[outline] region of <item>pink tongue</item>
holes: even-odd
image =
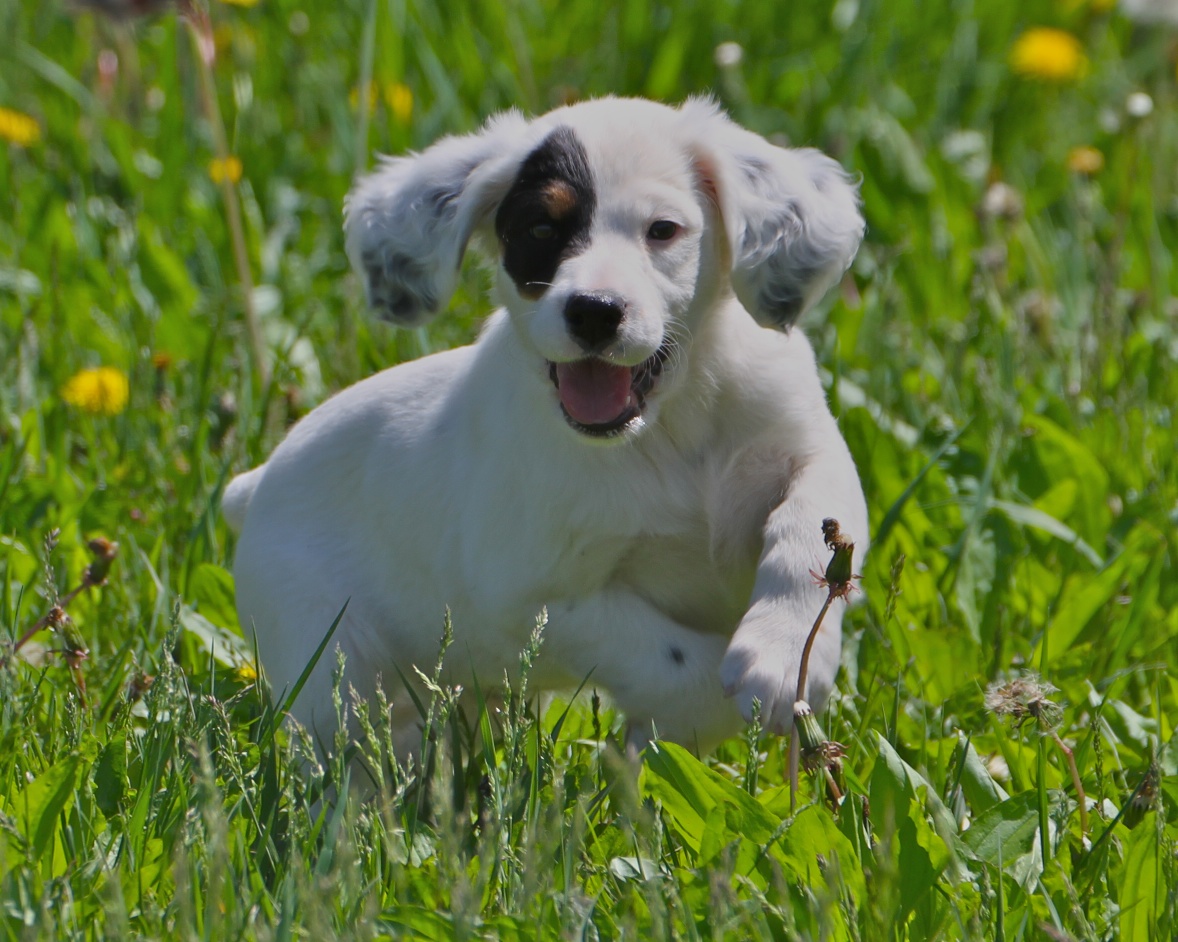
[[[572,419],[581,424],[590,426],[610,423],[617,419],[631,407],[632,368],[612,365],[601,360],[590,359],[569,363],[557,364],[558,391],[564,409]]]

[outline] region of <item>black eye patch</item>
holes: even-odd
[[[495,227],[502,249],[505,268],[523,297],[538,298],[552,281],[561,262],[587,247],[596,198],[587,155],[583,146],[570,127],[563,126],[554,130],[523,162],[512,186],[500,205],[495,220]]]

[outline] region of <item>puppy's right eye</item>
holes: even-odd
[[[673,239],[680,229],[678,224],[669,220],[657,220],[650,225],[647,235],[650,240],[664,242]]]
[[[542,241],[552,239],[556,234],[555,226],[549,223],[539,223],[532,226],[529,230],[529,234],[532,238]]]

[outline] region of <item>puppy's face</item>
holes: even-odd
[[[585,439],[624,440],[650,425],[683,379],[692,337],[729,289],[754,320],[768,329],[786,329],[847,269],[864,232],[854,185],[836,162],[813,150],[780,148],[731,122],[710,101],[690,100],[677,109],[643,100],[609,98],[575,104],[530,121],[515,111],[496,116],[477,134],[443,139],[422,153],[388,160],[354,186],[346,205],[348,251],[376,311],[400,324],[417,325],[440,312],[451,295],[467,245],[475,238],[498,262],[498,289],[520,339],[549,388],[549,407]]]
[[[612,109],[581,107],[552,115],[552,127],[524,158],[494,216],[494,228],[499,250],[499,290],[522,339],[552,383],[553,401],[573,429],[588,437],[609,439],[636,433],[655,416],[692,328],[693,309],[705,269],[711,265],[716,246],[709,236],[709,214],[696,169],[686,149],[654,145],[647,115],[619,124],[615,102]],[[665,119],[667,109],[657,109],[652,117]]]

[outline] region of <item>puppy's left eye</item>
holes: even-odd
[[[680,226],[676,223],[669,220],[658,220],[651,224],[648,230],[647,237],[653,241],[669,241],[679,232]]]
[[[556,234],[556,227],[549,223],[539,223],[534,225],[529,229],[529,233],[533,239],[542,241],[552,239]]]

